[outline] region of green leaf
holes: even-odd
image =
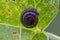
[[[47,32],[43,32],[47,35],[48,35],[48,37],[54,40],[60,40],[60,37],[51,33]]]
[[[10,26],[4,25],[0,25],[0,29],[1,27],[0,32],[0,40],[19,40],[19,33],[21,31],[17,28]],[[43,33],[36,33],[30,30],[22,29],[22,38],[21,36],[22,40],[47,40],[47,38],[45,34]]]
[[[32,39],[33,40],[48,40],[46,35],[43,33],[38,33],[35,35],[34,36]]]
[[[14,0],[10,1],[4,0],[6,1],[0,2],[0,23],[4,24],[2,23],[7,24],[13,25],[19,27],[19,26],[21,22],[20,21],[20,17],[23,11],[27,8],[36,8],[37,9],[39,14],[38,17],[39,21],[38,19],[38,25],[36,27],[40,28],[38,29],[43,29],[47,27],[47,26],[56,15],[57,15],[58,11],[58,0],[37,0],[39,1],[35,0],[17,0],[14,2],[12,1]],[[8,21],[7,22],[7,20],[8,20]]]
[[[42,40],[47,40],[47,36],[44,34],[44,32],[41,31],[44,30],[50,24],[50,22],[52,22],[52,20],[55,18],[58,12],[58,0],[16,0],[16,1],[13,1],[13,0],[10,1],[9,0],[5,0],[3,1],[3,0],[0,0],[0,40],[18,40],[19,39],[20,25],[21,24],[21,21],[20,21],[21,20],[20,17],[23,11],[28,8],[36,8],[38,11],[39,15],[38,15],[38,23],[35,28],[25,28],[24,25],[22,26],[22,40],[41,40],[42,39]],[[41,35],[39,36],[39,35]],[[42,33],[42,34],[41,33]],[[35,38],[36,38],[36,39]],[[42,38],[43,38],[43,39]]]
[[[19,29],[11,26],[4,25],[0,25],[0,40],[18,40],[19,38]]]

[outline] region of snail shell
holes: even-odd
[[[36,9],[33,8],[29,8],[25,10],[22,12],[21,19],[21,21],[24,26],[28,28],[32,28],[36,26],[38,22],[38,14],[37,16],[38,13]]]

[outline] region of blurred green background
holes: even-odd
[[[49,26],[46,30],[45,28],[45,31],[52,33],[56,35],[60,36],[60,0],[59,1],[59,10],[58,14],[51,24]]]

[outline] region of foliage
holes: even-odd
[[[20,22],[21,19],[20,18],[22,11],[26,9],[27,8],[36,8],[37,9],[39,14],[38,17],[39,21],[38,19],[38,23],[35,28],[24,28],[26,27],[22,26],[22,40],[47,40],[47,35],[43,33],[45,32],[43,32],[46,27],[50,24],[57,14],[58,12],[58,0],[10,0],[12,1],[8,0],[0,0],[0,40],[18,40],[19,38],[20,27],[21,21]]]

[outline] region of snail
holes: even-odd
[[[22,24],[27,28],[32,28],[36,26],[38,22],[38,13],[36,9],[34,8],[29,8],[27,9],[22,12],[21,19]]]

